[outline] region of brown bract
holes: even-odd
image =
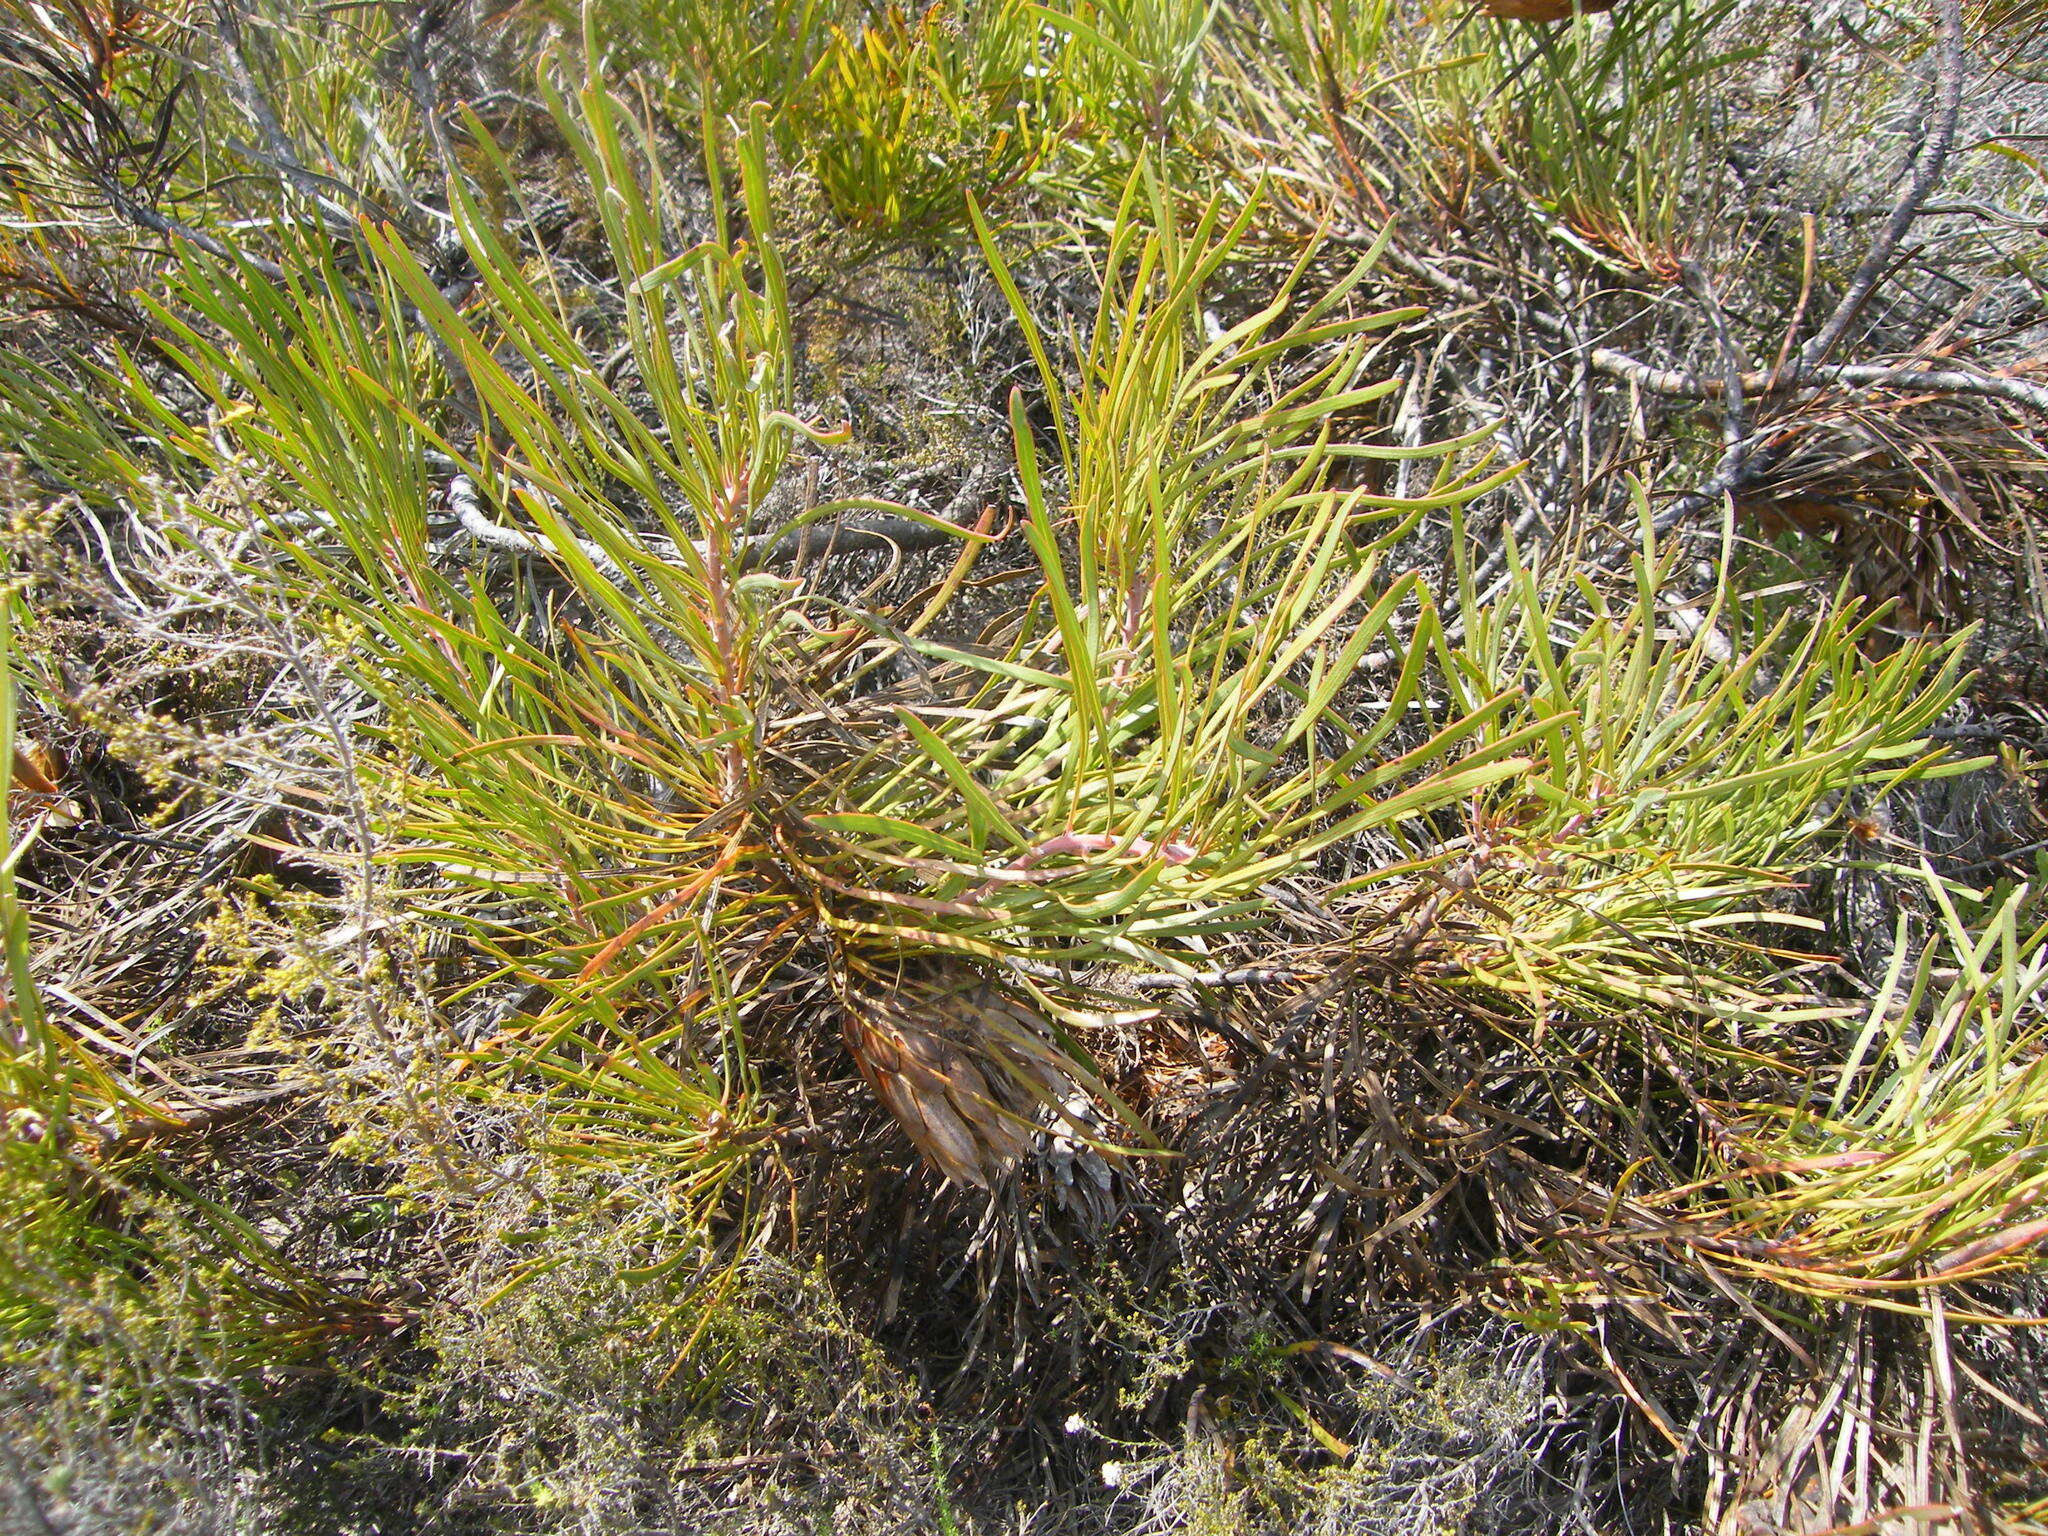
[[[53,827],[73,827],[83,819],[83,812],[75,802],[67,798],[58,781],[59,773],[54,755],[38,742],[27,740],[14,744],[7,808],[10,819],[39,814]]]
[[[845,1040],[864,1078],[927,1159],[953,1181],[989,1189],[1018,1162],[1036,1134],[1039,1108],[1073,1091],[1072,1078],[1042,1016],[959,961],[900,961],[885,969],[850,962],[840,986]]]

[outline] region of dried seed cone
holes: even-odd
[[[991,1189],[1031,1146],[1041,1107],[1074,1092],[1073,1079],[1044,1019],[1029,1006],[995,986],[965,963],[936,959],[882,965],[849,959],[840,981],[845,1040],[864,1077],[925,1157],[952,1181]]]

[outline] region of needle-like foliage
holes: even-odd
[[[0,750],[19,745],[0,869],[0,1509],[43,1498],[55,1529],[95,1524],[65,1488],[82,1413],[102,1428],[319,1417],[322,1466],[405,1467],[413,1523],[635,1529],[938,1528],[1621,1529],[1654,1505],[1717,1529],[1873,1529],[1903,1502],[1984,1522],[2042,1506],[2021,1391],[2041,1347],[1982,1324],[2023,1309],[2045,1248],[2038,896],[2039,619],[2030,520],[2038,176],[2023,131],[2025,17],[1873,11],[1841,45],[1774,0],[1640,0],[1546,24],[1454,0],[597,1],[318,9],[283,0],[165,9],[56,1],[0,14],[0,182],[0,488],[10,580],[0,636]]]
[[[1918,1310],[1926,1285],[1987,1277],[2024,1265],[2048,1229],[2038,1211],[2048,1184],[2048,1059],[2041,996],[2048,983],[2048,931],[2026,926],[2027,891],[2014,891],[1969,922],[1960,907],[1982,893],[1950,890],[1929,873],[1923,877],[1939,918],[1937,931],[1914,958],[1902,923],[1891,971],[1866,1013],[1844,1019],[1842,1060],[1816,1072],[1811,1099],[1782,1106],[1741,1105],[1736,1130],[1741,1157],[1727,1169],[1726,1236],[1718,1249],[1729,1266],[1761,1273],[1794,1290]]]
[[[1671,570],[1651,541],[1635,560],[1633,596],[1617,601],[1585,582],[1544,583],[1511,552],[1504,593],[1482,603],[1461,560],[1465,632],[1457,645],[1440,645],[1442,675],[1453,699],[1469,705],[1512,689],[1518,703],[1496,730],[1515,731],[1534,762],[1530,773],[1472,801],[1463,834],[1436,850],[1448,899],[1435,907],[1459,933],[1450,978],[1521,999],[1539,1021],[1551,1005],[1594,1013],[1641,1009],[1678,1037],[1691,1038],[1701,1018],[1722,1023],[1695,1038],[1708,1051],[1767,1044],[1780,1024],[1836,1006],[1775,978],[1788,933],[1821,925],[1786,909],[1785,897],[1854,789],[1965,768],[1928,748],[1926,734],[1956,698],[1963,680],[1955,644],[1911,642],[1877,658],[1866,643],[1881,614],[1842,598],[1804,616],[1744,600],[1723,581],[1691,604],[1669,599]]]
[[[1367,375],[1376,337],[1411,316],[1356,303],[1369,258],[1312,298],[1297,292],[1318,254],[1306,251],[1255,311],[1226,327],[1208,317],[1208,294],[1251,222],[1214,204],[1186,231],[1156,168],[1134,175],[1106,255],[1101,315],[1076,348],[1074,388],[1032,330],[1052,410],[1064,504],[1050,494],[1021,396],[1012,407],[1035,592],[973,644],[923,635],[929,617],[852,615],[755,561],[793,529],[864,505],[856,499],[780,514],[779,473],[793,445],[833,440],[793,415],[786,292],[771,238],[760,129],[741,155],[744,216],[713,186],[720,239],[678,251],[653,144],[594,79],[556,114],[593,189],[624,298],[624,347],[640,396],[615,386],[562,295],[530,279],[483,209],[455,185],[454,213],[480,277],[475,301],[459,311],[388,228],[363,230],[378,276],[368,293],[325,264],[319,281],[290,284],[196,251],[157,314],[182,369],[215,403],[210,429],[182,428],[139,387],[131,408],[222,492],[203,516],[254,536],[246,566],[325,615],[380,714],[379,746],[355,765],[375,800],[381,858],[416,875],[414,921],[436,911],[548,1002],[475,1056],[478,1080],[545,1082],[570,1101],[552,1123],[578,1149],[646,1138],[685,1157],[706,1200],[741,1162],[763,1114],[742,1020],[783,963],[822,939],[835,975],[911,977],[920,954],[988,968],[1003,988],[1053,987],[1027,1010],[1061,1010],[1059,968],[1104,961],[1189,970],[1206,940],[1261,922],[1267,886],[1334,842],[1415,819],[1519,772],[1530,730],[1492,729],[1512,700],[1477,696],[1428,727],[1420,687],[1436,621],[1415,575],[1386,575],[1385,554],[1420,517],[1496,487],[1504,475],[1446,468],[1428,495],[1392,503],[1339,480],[1360,456],[1441,457],[1473,446],[1391,451],[1338,442],[1336,424],[1388,391]],[[1006,1026],[994,1007],[982,1067],[1025,1083],[1027,1104],[1098,1079],[1073,1038]],[[473,539],[549,565],[554,579],[499,586],[449,569],[442,500]],[[1331,707],[1364,656],[1396,642],[1409,653],[1377,726],[1354,730]],[[981,1116],[1011,1162],[1017,1107],[939,1077],[928,1095],[927,1128]],[[932,1054],[892,1035],[848,984],[849,1036],[866,1069]],[[922,656],[920,685],[878,686],[877,670],[897,655]],[[962,542],[956,582],[989,535],[940,525]],[[985,1181],[968,1156],[938,1157],[947,1171]],[[957,978],[939,996],[979,995]]]

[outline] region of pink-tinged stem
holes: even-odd
[[[1031,849],[1007,867],[1014,870],[1029,869],[1048,858],[1064,855],[1084,856],[1112,851],[1123,843],[1123,839],[1113,834],[1089,834],[1068,832],[1058,835]],[[1129,851],[1140,858],[1157,856],[1170,865],[1181,865],[1191,862],[1198,851],[1185,843],[1170,841],[1158,845],[1138,837],[1129,841]]]
[[[1088,856],[1110,852],[1123,845],[1125,840],[1115,835],[1067,832],[1056,836],[1030,849],[1011,863],[998,867],[1004,873],[1019,873],[1030,870],[1046,859],[1061,856]],[[1156,843],[1138,837],[1129,841],[1128,851],[1139,858],[1157,857],[1169,865],[1185,865],[1196,857],[1198,850],[1187,844],[1176,841]],[[998,879],[989,881],[970,894],[969,901],[981,901],[999,888],[1002,882]]]
[[[726,557],[732,527],[739,526],[746,506],[747,487],[729,482],[723,488],[721,515],[715,526],[707,528],[703,544],[709,605],[708,622],[720,669],[715,690],[720,702],[731,708],[738,704],[741,661],[735,624],[729,601],[729,578]],[[736,799],[746,790],[745,753],[738,741],[728,743],[722,753],[722,791],[728,799]]]
[[[1965,1246],[1945,1256],[1932,1267],[1935,1274],[1948,1275],[1985,1260],[2004,1256],[2048,1238],[2048,1217],[2023,1224]]]

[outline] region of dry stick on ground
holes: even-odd
[[[1743,394],[1750,398],[1766,397],[1821,383],[1863,388],[1880,387],[1945,394],[1970,395],[2003,400],[2048,416],[2048,387],[2010,376],[1901,365],[1871,364],[1798,367],[1790,363],[1782,373],[1765,369],[1741,374],[1738,383]],[[1677,398],[1709,399],[1723,396],[1730,384],[1724,379],[1703,379],[1685,370],[1657,368],[1610,349],[1595,349],[1588,355],[1593,368],[1657,394]]]
[[[514,555],[550,558],[559,552],[554,545],[540,536],[494,522],[484,508],[471,478],[460,473],[449,480],[444,500],[464,530],[479,544]],[[623,579],[626,574],[606,549],[593,542],[576,538],[575,545],[598,569],[613,579]]]
[[[1750,413],[1742,386],[1741,361],[1727,323],[1726,314],[1702,266],[1690,260],[1684,264],[1684,275],[1706,313],[1724,368],[1723,455],[1712,477],[1705,485],[1657,515],[1653,525],[1660,534],[1704,507],[1718,503],[1722,495],[1743,483],[1746,477],[1754,473],[1754,443],[1750,435]]]
[[[1937,0],[1938,30],[1932,128],[1916,156],[1909,180],[1830,316],[1817,333],[1782,367],[1708,379],[1683,369],[1657,367],[1619,350],[1599,346],[1586,351],[1591,368],[1662,396],[1705,400],[1735,395],[1755,400],[1813,385],[1892,388],[2000,399],[2048,417],[2048,388],[2024,379],[1959,370],[1883,364],[1837,364],[1826,362],[1880,285],[1912,223],[1927,211],[1927,199],[1940,185],[1953,149],[1963,90],[1963,50],[1960,0]],[[1498,299],[1395,244],[1385,252],[1390,265],[1465,303],[1498,304]],[[1694,514],[1734,485],[1717,486],[1718,476],[1659,517],[1660,529]],[[1563,317],[1532,307],[1522,311],[1532,326],[1566,339],[1570,329]],[[1751,471],[1762,466],[1751,456]]]
[[[1858,318],[1895,260],[1897,249],[1943,178],[1953,148],[1960,111],[1964,60],[1960,0],[1936,0],[1938,24],[1932,128],[1916,155],[1907,184],[1827,321],[1791,360],[1768,371],[1743,372],[1734,361],[1725,316],[1700,273],[1689,274],[1710,320],[1724,363],[1724,377],[1709,380],[1683,370],[1658,368],[1610,347],[1587,350],[1589,366],[1655,394],[1704,400],[1719,397],[1727,402],[1723,457],[1710,478],[1656,515],[1655,531],[1666,534],[1769,470],[1776,456],[1761,451],[1747,429],[1748,400],[1818,384],[1897,388],[2002,399],[2048,416],[2048,388],[2021,379],[1911,366],[1829,364],[1825,361]],[[1482,291],[1394,245],[1387,252],[1393,265],[1466,302],[1487,302]],[[1562,317],[1527,307],[1523,316],[1539,329],[1569,341],[1570,328]],[[1608,564],[1617,551],[1609,550],[1597,563]]]
[[[217,23],[229,92],[255,126],[264,146],[261,155],[231,139],[224,141],[233,153],[267,164],[316,208],[330,234],[349,236],[355,231],[352,217],[334,198],[336,191],[363,202],[360,192],[311,169],[299,158],[275,110],[259,86],[244,48],[239,0],[221,0]]]
[[[1942,182],[1954,143],[1961,104],[1963,65],[1961,0],[1937,0],[1938,31],[1932,128],[1916,156],[1906,187],[1827,321],[1791,362],[1765,376],[1759,387],[1780,390],[1820,380],[1823,364],[1863,310],[1891,266],[1900,245],[1931,194]],[[1654,527],[1662,534],[1710,508],[1769,469],[1773,457],[1759,452],[1746,429],[1745,377],[1732,359],[1725,320],[1701,274],[1696,287],[1719,341],[1728,372],[1719,389],[1684,390],[1701,398],[1717,393],[1726,401],[1726,451],[1714,474],[1702,485],[1658,513]],[[1660,370],[1647,370],[1623,353],[1593,364],[1649,388]],[[2048,391],[2006,379],[2003,390],[1984,388],[1975,392],[2015,395],[2048,414]],[[1884,381],[1897,385],[1910,370],[1901,370]]]
[[[1909,364],[1788,364],[1782,369],[1744,372],[1739,382],[1746,398],[1757,399],[1816,385],[1840,385],[1859,388],[1884,387],[2001,399],[2048,416],[2048,387],[2005,375],[1919,367]],[[1728,387],[1725,379],[1703,378],[1685,369],[1659,367],[1612,348],[1593,347],[1585,355],[1592,369],[1662,396],[1703,400],[1720,397]],[[1464,303],[1497,305],[1499,299],[1394,244],[1384,252],[1390,265]],[[1533,307],[1520,311],[1535,328],[1563,338],[1569,327],[1561,317]]]
[[[219,260],[247,268],[282,286],[292,280],[285,268],[262,257],[244,252],[193,226],[168,216],[137,200],[115,179],[109,178],[101,183],[100,188],[117,214],[130,223],[167,239],[182,241]],[[351,289],[342,289],[342,295],[354,309],[373,314],[377,308],[375,301]]]
[[[869,514],[858,523],[835,521],[740,540],[735,553],[738,562],[750,568],[775,557],[807,558],[868,552],[898,552],[938,547],[956,537],[973,537],[973,505],[995,474],[986,460],[972,468],[962,486],[938,515],[943,522],[953,525],[958,533],[905,517]],[[448,482],[444,500],[464,530],[480,544],[517,556],[550,558],[558,551],[541,536],[494,522],[485,510],[470,476],[457,474]],[[593,542],[577,539],[576,546],[606,575],[621,579],[626,574],[609,553]],[[681,553],[665,541],[649,540],[647,552],[673,563]],[[521,486],[529,495],[541,496],[532,486]]]
[[[455,186],[465,180],[462,163],[439,107],[439,78],[429,43],[449,19],[449,7],[434,0],[423,7],[406,40],[406,83],[446,182]],[[455,237],[452,222],[442,215],[440,219],[450,227],[436,259],[445,263],[463,251]],[[471,280],[464,278],[460,285],[466,290]]]
[[[1961,0],[1936,0],[1938,21],[1934,126],[1914,164],[1907,186],[1826,324],[1800,351],[1794,373],[1826,360],[1882,281],[1897,250],[1929,196],[1941,182],[1955,138],[1960,111],[1964,62]]]

